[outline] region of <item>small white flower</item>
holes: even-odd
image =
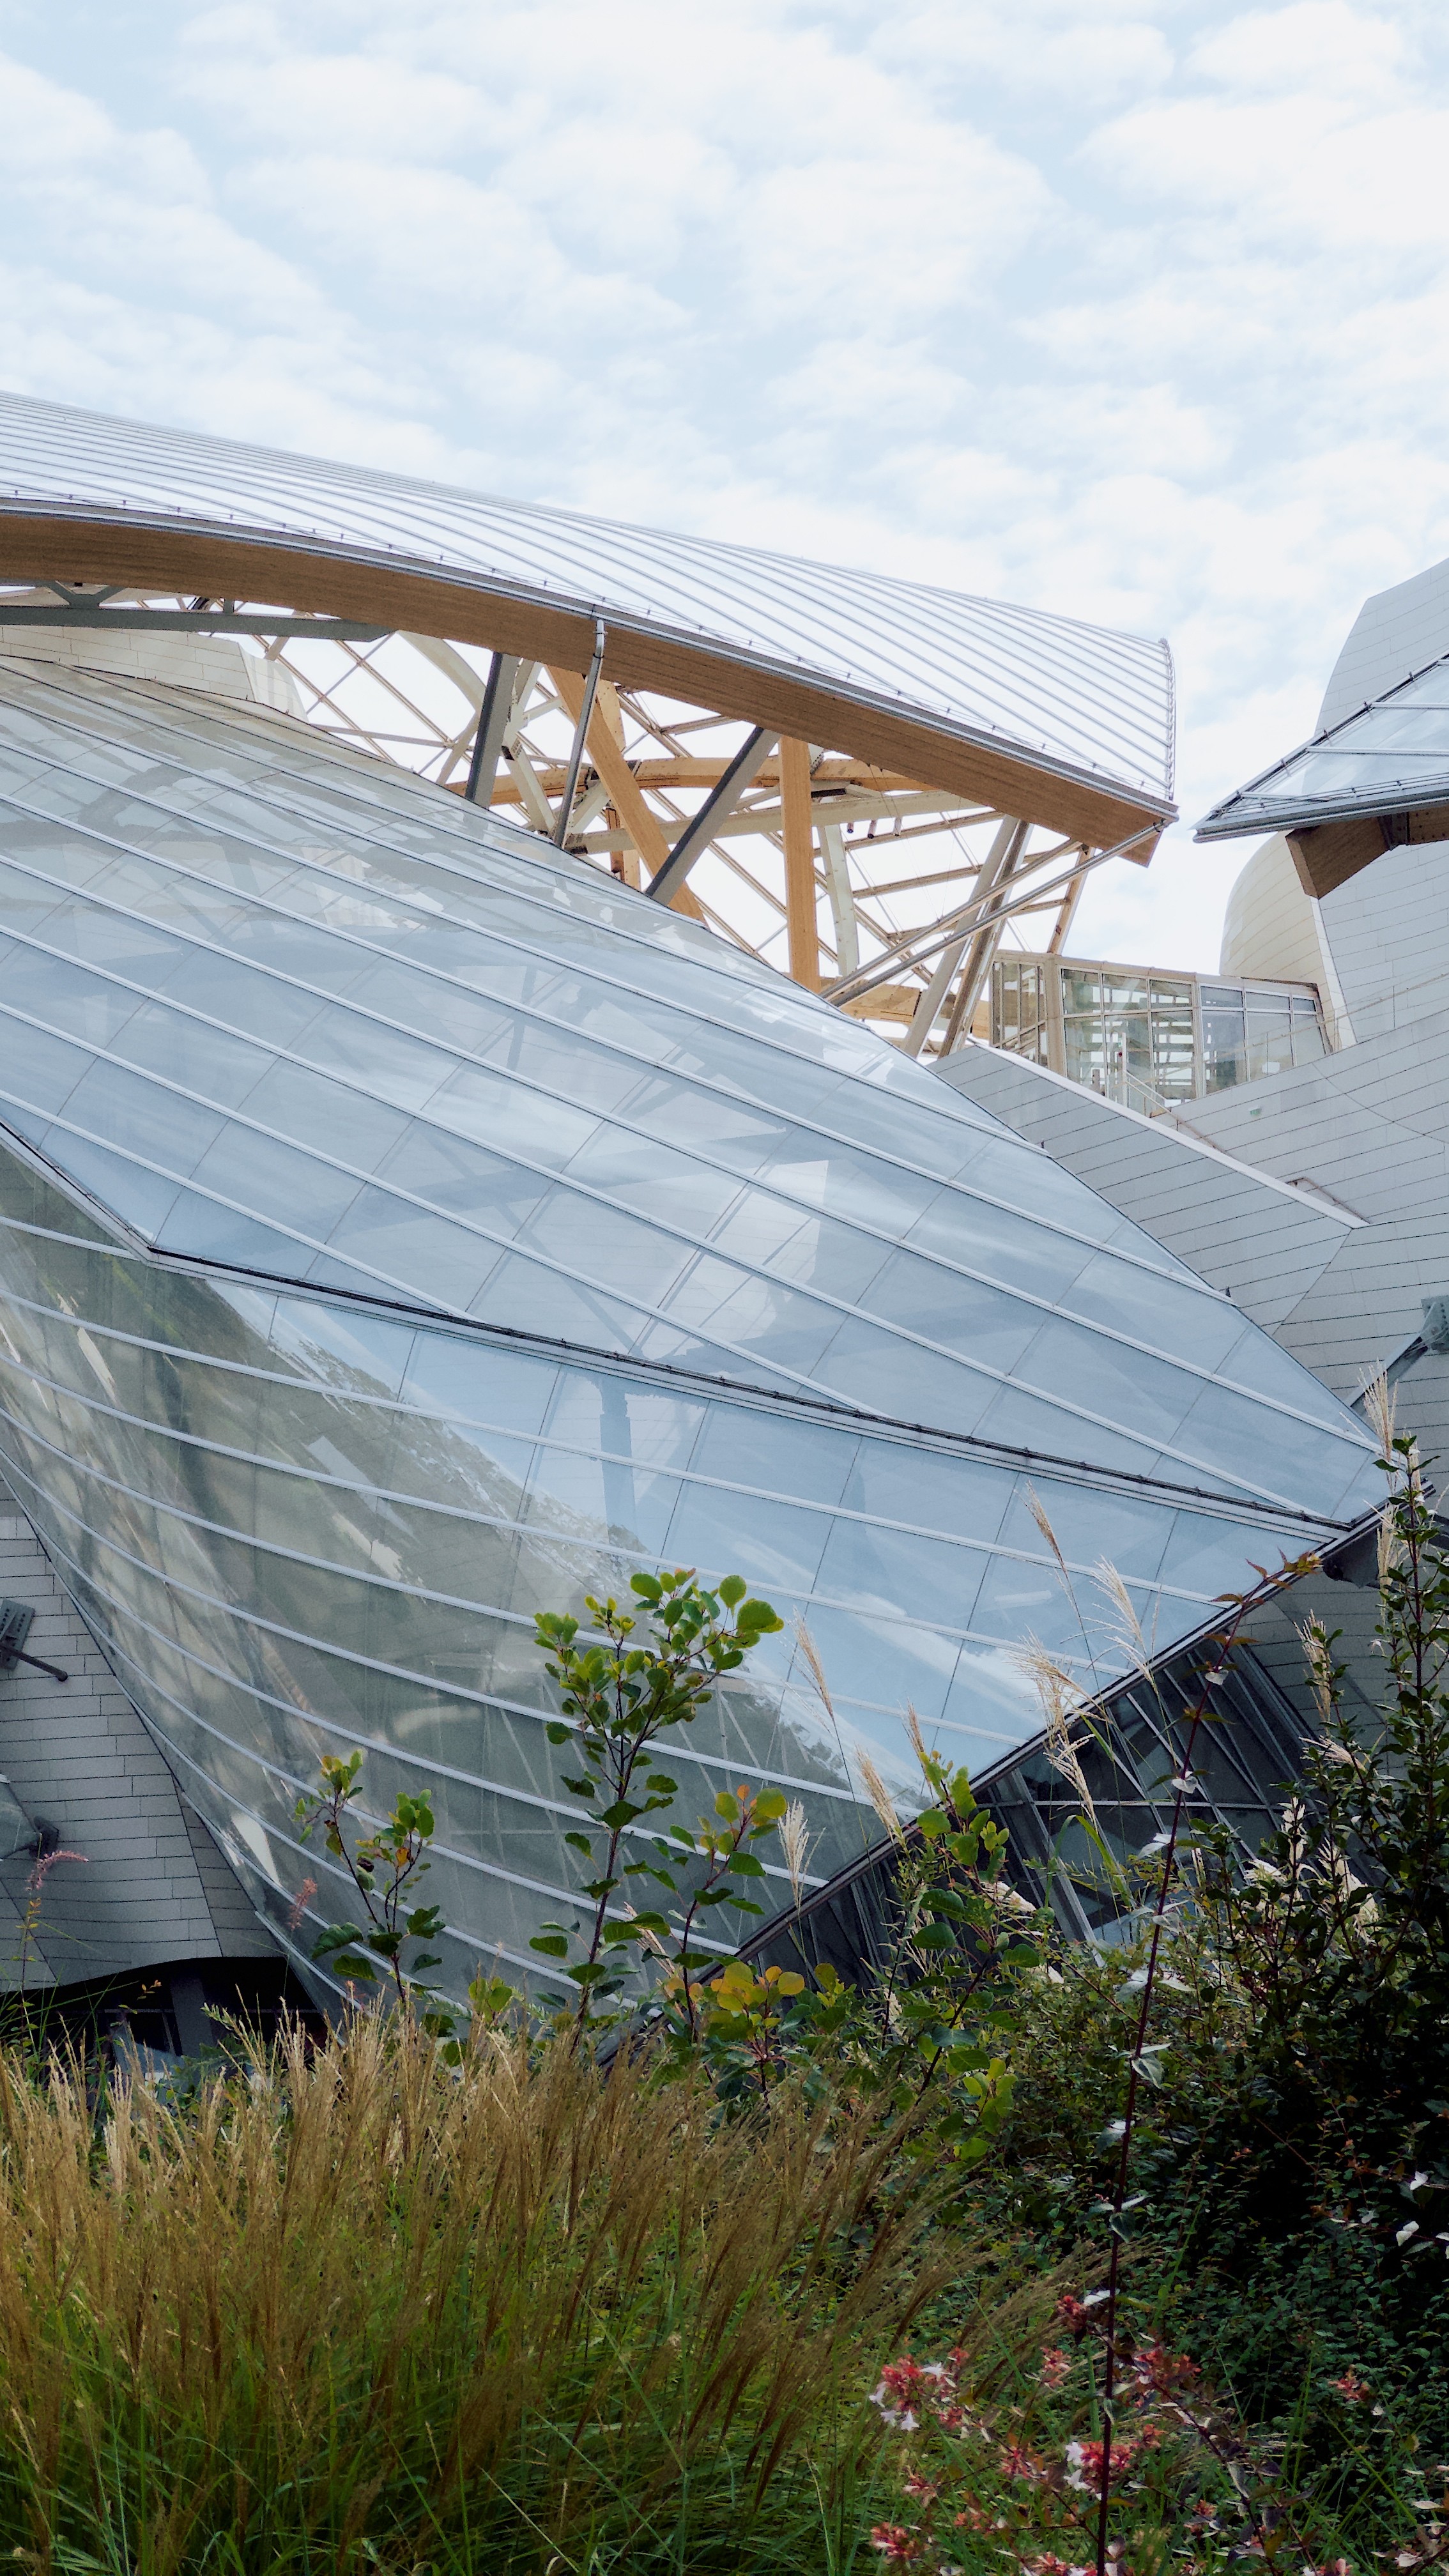
[[[1402,2246],[1418,2233],[1418,2221],[1411,2219],[1396,2232],[1395,2240],[1398,2245]]]
[[[1424,2169],[1417,2169],[1405,2187],[1408,2193],[1412,2195],[1427,2184],[1430,2179],[1429,2175]]]

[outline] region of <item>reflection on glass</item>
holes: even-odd
[[[542,1725],[550,1707],[531,1616],[623,1588],[641,1562],[746,1571],[787,1616],[756,1669],[670,1751],[686,1822],[736,1778],[780,1784],[806,1803],[813,1881],[853,1858],[879,1831],[857,1788],[859,1747],[868,1746],[904,1808],[913,1794],[904,1700],[953,1729],[983,1767],[1015,1757],[1041,1718],[1012,1658],[1021,1635],[1062,1621],[1061,1646],[1086,1683],[1122,1669],[1116,1610],[1091,1581],[1106,1526],[1148,1633],[1163,1643],[1188,1631],[1270,1544],[1259,1515],[1203,1514],[1187,1495],[1112,1500],[1060,1473],[1028,1474],[1008,1458],[856,1419],[822,1419],[433,1323],[218,1282],[89,1239],[83,1215],[32,1172],[0,1152],[0,1445],[5,1471],[167,1757],[284,1939],[294,1891],[319,1865],[291,1839],[292,1801],[323,1751],[363,1746],[377,1799],[424,1778],[446,1823],[435,1891],[446,1912],[443,1982],[459,1992],[483,1954],[515,1976],[538,1974],[527,1940],[544,1917],[577,1900],[579,1870]],[[1062,1374],[1125,1420],[1155,1393],[1170,1414],[1190,1391],[1175,1366],[1117,1359],[1110,1386],[1081,1327],[1038,1334],[1031,1369]],[[1341,1487],[1361,1452],[1326,1429],[1301,1452],[1303,1489]],[[1042,1490],[1083,1593],[1077,1620],[1027,1502]],[[796,1645],[795,1612],[808,1620],[830,1674],[831,1707],[822,1705]],[[766,1910],[789,1905],[784,1868],[767,1859]],[[1238,1398],[1233,1437],[1252,1439],[1254,1406]]]

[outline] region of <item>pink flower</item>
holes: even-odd
[[[1041,2483],[1047,2474],[1044,2464],[1038,2456],[1020,2444],[1008,2444],[999,2453],[999,2464],[1003,2476]]]
[[[871,2545],[890,2563],[908,2563],[920,2558],[920,2545],[916,2537],[904,2526],[884,2523],[871,2528]]]
[[[1079,2338],[1090,2328],[1092,2321],[1090,2314],[1084,2303],[1068,2292],[1059,2297],[1054,2314]]]
[[[1042,2384],[1049,2388],[1059,2387],[1066,2379],[1072,2367],[1072,2358],[1059,2347],[1050,2347],[1043,2352],[1040,2377]]]
[[[1369,2386],[1350,2368],[1331,2383],[1346,2404],[1353,2405],[1363,2402],[1370,2395]]]
[[[1067,2444],[1066,2455],[1068,2465],[1067,2484],[1077,2491],[1099,2498],[1102,2494],[1105,2444],[1101,2441],[1075,2442]],[[1108,2482],[1113,2485],[1126,2476],[1141,2446],[1139,2441],[1119,2437],[1112,2444]]]
[[[1198,2366],[1186,2355],[1172,2354],[1160,2343],[1150,2342],[1140,2346],[1133,2358],[1133,2372],[1146,2389],[1158,2394],[1175,2394],[1192,2386],[1200,2377]]]
[[[879,2384],[874,2394],[874,2400],[878,2405],[897,2407],[920,2402],[926,2388],[927,2373],[913,2358],[906,2356],[896,2362],[883,2367]]]

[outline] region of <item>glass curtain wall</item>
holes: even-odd
[[[1238,984],[1074,960],[1000,957],[992,969],[992,1042],[1149,1116],[1178,1103],[1315,1060],[1327,1050],[1319,997],[1311,988],[1260,983]]]

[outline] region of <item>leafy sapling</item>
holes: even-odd
[[[779,1828],[788,1808],[784,1795],[775,1790],[753,1793],[742,1782],[736,1791],[722,1790],[716,1795],[714,1816],[701,1818],[693,1832],[681,1824],[670,1827],[667,1839],[655,1838],[657,1859],[650,1874],[672,1894],[680,1895],[683,1874],[683,1902],[673,1910],[669,1928],[674,1954],[665,1990],[684,2037],[691,2046],[700,2038],[702,1991],[721,1966],[718,1947],[705,1948],[697,1926],[716,1907],[728,1903],[734,1912],[757,1914],[763,1909],[739,1888],[737,1881],[763,1878],[765,1865],[747,1846]]]
[[[348,1833],[364,1758],[358,1749],[345,1758],[329,1755],[321,1757],[322,1792],[297,1799],[295,1813],[301,1839],[306,1842],[320,1828],[327,1851],[341,1863],[361,1902],[365,1923],[345,1921],[326,1926],[313,1944],[311,1956],[349,1986],[375,1987],[381,1980],[390,1983],[397,2008],[419,2014],[423,2028],[440,2041],[450,2064],[461,2059],[460,2017],[426,1981],[424,1972],[441,1964],[440,1953],[412,1946],[436,1941],[443,1927],[440,1908],[414,1902],[419,1880],[427,1874],[436,1821],[425,1795],[399,1792],[390,1816],[373,1830]],[[474,2019],[490,2025],[500,2020],[515,1998],[506,1982],[480,1972],[467,1991]]]
[[[782,1622],[769,1604],[749,1596],[744,1579],[731,1575],[712,1590],[700,1585],[690,1569],[635,1574],[629,1581],[635,1604],[588,1598],[595,1634],[583,1644],[578,1620],[555,1613],[538,1613],[535,1630],[560,1696],[561,1716],[547,1727],[551,1742],[571,1749],[580,1767],[563,1781],[590,1819],[564,1837],[590,1867],[581,1891],[592,1909],[581,1924],[546,1923],[529,1946],[558,1962],[578,1994],[572,2017],[576,2033],[623,2018],[627,1954],[645,1944],[667,1957],[680,1981],[681,2008],[693,2028],[701,1916],[725,1901],[748,1907],[733,1881],[761,1874],[762,1865],[747,1846],[784,1816],[786,1802],[772,1793],[720,1793],[714,1821],[705,1819],[695,1831],[650,1832],[647,1820],[672,1808],[678,1784],[659,1763],[660,1740],[694,1720],[723,1677]],[[648,1881],[676,1900],[669,1910],[633,1899],[649,1892]]]

